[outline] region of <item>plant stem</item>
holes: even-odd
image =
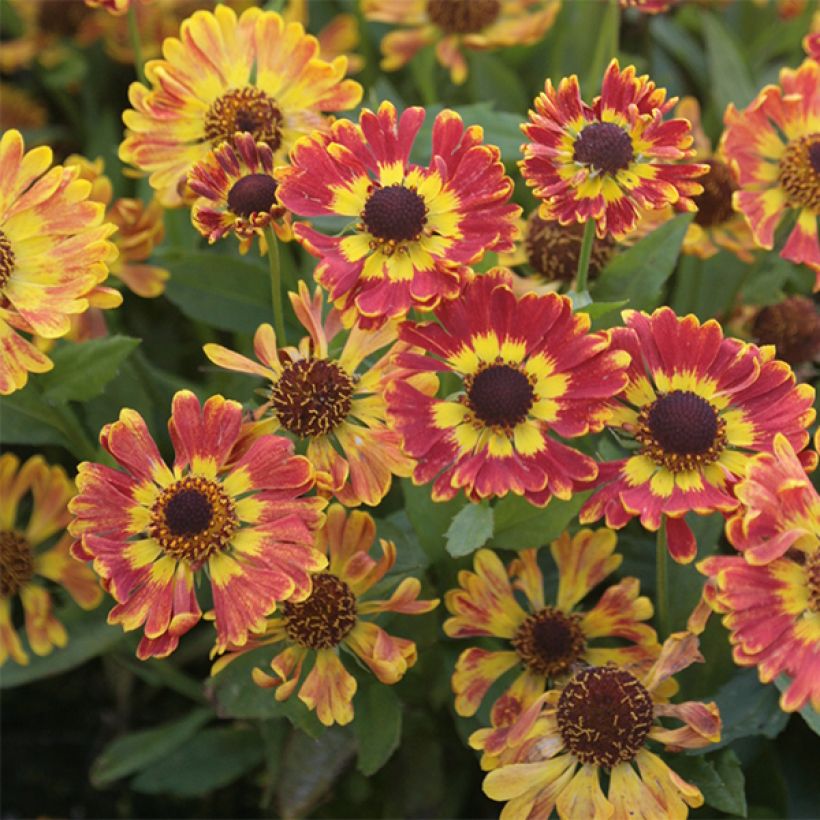
[[[140,82],[145,83],[146,79],[144,71],[144,64],[141,40],[135,2],[131,2],[129,6],[128,15],[128,26],[130,41],[134,56],[134,64],[137,77]]]
[[[268,249],[268,253],[274,323],[277,339],[277,347],[283,347],[286,343],[286,339],[282,298],[282,285],[278,242],[273,228],[269,226],[266,234]]]
[[[669,586],[668,553],[665,524],[665,520],[662,520],[661,525],[657,532],[656,551],[656,619],[660,641],[662,641],[669,635]]]
[[[595,221],[589,218],[585,224],[583,237],[579,256],[576,283],[576,291],[579,293],[587,293],[588,289],[588,272],[592,249],[595,236]]]

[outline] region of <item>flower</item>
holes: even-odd
[[[241,253],[247,253],[255,236],[259,237],[260,253],[267,251],[265,229],[270,225],[281,240],[289,241],[292,236],[289,216],[277,200],[276,195],[278,185],[273,175],[273,152],[266,142],[255,143],[252,133],[236,133],[233,139],[220,145],[194,166],[189,173],[188,184],[191,190],[199,196],[192,207],[192,222],[197,229],[212,244],[232,231],[239,240]]]
[[[675,5],[682,1],[680,0],[619,0],[619,4],[622,9],[628,9],[633,8],[642,13],[653,15],[667,12]]]
[[[354,51],[360,41],[358,21],[355,15],[345,13],[335,15],[316,35],[320,48],[320,56],[324,59],[330,61],[343,54],[348,60],[348,73],[355,74],[363,69],[365,62],[363,56]],[[282,14],[287,22],[296,21],[308,28],[310,5],[309,0],[289,0]]]
[[[4,130],[14,128],[22,131],[42,129],[48,121],[48,112],[44,105],[26,90],[11,83],[0,81],[0,121]]]
[[[255,333],[254,346],[258,362],[215,344],[204,345],[205,355],[218,366],[263,377],[269,381],[267,400],[254,414],[259,423],[251,427],[250,437],[282,428],[300,440],[307,440],[307,457],[317,469],[317,487],[322,492],[333,495],[346,506],[377,505],[389,490],[393,475],[406,476],[412,472],[412,461],[401,452],[399,435],[386,427],[382,380],[392,372],[388,351],[369,367],[362,367],[366,358],[395,342],[397,333],[394,322],[376,331],[366,331],[354,325],[336,358],[329,355],[329,346],[342,329],[338,314],[334,309],[322,322],[323,299],[318,287],[311,299],[306,285],[300,280],[298,294],[291,293],[290,298],[295,314],[309,334],[295,347],[278,348],[273,327],[262,324]],[[424,379],[416,376],[415,383],[421,385]]]
[[[773,248],[776,229],[789,211],[795,212],[796,222],[779,254],[788,261],[810,265],[816,272],[816,289],[820,288],[820,245],[818,241],[817,220],[820,215],[820,96],[820,64],[809,58],[796,70],[785,68],[780,71],[780,85],[767,85],[746,109],[739,111],[730,103],[724,117],[726,128],[722,140],[722,149],[736,169],[741,189],[733,194],[733,203],[744,215],[758,244],[765,249]]]
[[[666,93],[645,76],[636,77],[633,65],[621,71],[617,60],[613,60],[606,71],[600,96],[589,106],[581,100],[577,76],[561,79],[557,91],[547,79],[544,92],[537,97],[528,123],[521,127],[530,141],[523,146],[522,175],[541,201],[540,214],[543,219],[556,219],[563,225],[595,219],[598,238],[611,234],[618,240],[636,228],[642,209],[658,209],[673,203],[681,210],[695,211],[693,196],[703,192],[702,186],[692,180],[708,171],[708,166],[674,162],[694,155],[689,123],[681,118],[664,121],[663,116],[672,108],[677,98],[666,100]]]
[[[560,8],[559,0],[364,0],[362,8],[365,19],[409,27],[388,33],[381,40],[382,57],[381,68],[386,71],[396,70],[404,66],[424,47],[435,43],[435,53],[439,63],[449,71],[452,82],[459,85],[464,83],[468,75],[468,64],[461,49],[485,51],[519,45],[530,45],[538,42],[551,27]]]
[[[709,577],[705,592],[706,599],[715,611],[723,615],[723,624],[729,630],[735,663],[744,666],[757,666],[761,682],[768,683],[783,673],[791,677],[791,683],[781,697],[781,708],[787,711],[799,710],[809,702],[815,711],[820,711],[820,499],[787,438],[779,433],[774,439],[773,452],[761,454],[752,459],[745,479],[738,484],[736,493],[742,505],[727,522],[726,535],[742,556],[713,556],[697,564],[698,570]]]
[[[106,239],[115,230],[112,224],[103,224],[103,206],[89,200],[90,183],[78,179],[77,169],[57,165],[51,168],[52,150],[44,145],[26,152],[20,131],[11,129],[0,137],[0,395],[7,395],[25,386],[29,372],[42,373],[54,367],[52,361],[30,343],[21,333],[57,338],[67,334],[71,326],[70,317],[85,312],[90,306],[113,307],[121,303],[119,293],[99,286],[109,273],[107,263],[116,256],[116,248]]]
[[[418,615],[430,612],[438,605],[439,600],[417,600],[422,587],[416,578],[405,576],[387,600],[368,598],[367,592],[389,572],[397,557],[394,543],[380,538],[381,557],[375,561],[369,554],[376,535],[375,521],[362,511],[347,512],[338,504],[328,509],[326,525],[318,535],[317,546],[328,558],[328,570],[312,576],[312,593],[302,602],[285,604],[280,614],[268,620],[265,631],[243,648],[218,660],[211,671],[216,674],[241,653],[268,645],[287,644],[270,661],[273,677],[258,667],[253,670],[253,681],[262,688],[275,688],[276,701],[285,701],[299,686],[298,697],[326,725],[351,723],[354,716],[353,699],[357,689],[356,679],[347,671],[340,658],[340,647],[350,650],[383,684],[396,684],[416,662],[417,654],[415,642],[387,634],[371,617],[386,612]],[[303,669],[306,660],[310,670],[302,682]]]
[[[589,333],[590,320],[586,313],[573,314],[569,298],[552,293],[515,298],[507,272],[496,271],[469,281],[459,299],[442,303],[435,311],[435,323],[404,322],[399,338],[431,355],[399,351],[395,361],[411,375],[452,374],[460,383],[457,391],[442,399],[403,380],[391,380],[387,387],[388,419],[402,436],[404,449],[418,461],[412,479],[419,485],[433,480],[432,495],[435,500],[451,499],[462,487],[471,501],[514,492],[541,506],[553,496],[568,500],[579,483],[597,477],[596,461],[560,441],[600,431],[610,416],[611,398],[625,386],[628,356],[623,350],[611,351],[609,333]]]
[[[40,656],[49,654],[55,646],[64,647],[68,641],[64,625],[54,616],[52,594],[42,580],[51,581],[65,589],[83,609],[94,609],[102,600],[102,592],[91,570],[74,562],[69,553],[71,537],[64,533],[51,546],[43,547],[63,531],[70,518],[66,504],[74,492],[74,486],[61,466],[49,466],[40,455],[31,457],[21,467],[19,458],[11,453],[4,453],[0,459],[0,667],[10,656],[17,664],[28,665],[29,658],[12,623],[12,608],[19,597],[25,617],[25,630],[31,650]],[[31,512],[26,514],[26,499],[31,494]]]
[[[163,47],[164,59],[148,61],[144,69],[151,88],[139,83],[132,84],[128,95],[133,108],[122,115],[128,131],[119,151],[121,159],[150,174],[149,181],[166,207],[181,204],[180,185],[193,165],[237,131],[249,131],[257,141],[269,143],[277,163],[282,161],[297,138],[326,125],[322,112],[347,109],[359,103],[362,88],[353,80],[343,80],[347,60],[342,56],[329,63],[318,58],[318,42],[297,23],[285,24],[279,14],[250,7],[239,16],[229,7],[219,4],[213,12],[199,10],[181,24],[179,38],[167,38]]]
[[[615,555],[616,537],[613,531],[604,528],[594,531],[585,528],[572,537],[565,532],[549,546],[559,573],[559,586],[554,606],[546,603],[544,578],[538,564],[538,550],[526,549],[506,569],[496,554],[484,548],[475,555],[473,572],[459,571],[459,587],[446,592],[445,603],[452,616],[444,623],[444,632],[455,639],[488,636],[504,639],[505,649],[496,651],[473,646],[460,653],[452,679],[456,712],[463,716],[474,715],[494,681],[513,668],[518,671],[512,690],[542,694],[547,683],[567,678],[580,664],[605,665],[611,661],[624,666],[656,658],[659,650],[655,630],[643,622],[652,617],[653,609],[649,599],[639,595],[640,581],[629,577],[607,588],[596,604],[586,611],[575,611],[575,606],[620,565],[623,556]],[[590,646],[596,638],[624,638],[630,645]],[[515,592],[522,592],[528,605],[525,610],[516,599]]]
[[[812,299],[801,295],[793,295],[776,304],[762,307],[754,315],[751,322],[751,331],[758,344],[770,344],[775,346],[778,357],[793,366],[812,361],[820,355],[820,312]]]
[[[313,531],[321,524],[323,499],[303,496],[314,484],[314,473],[308,459],[293,455],[292,443],[279,436],[261,436],[229,467],[225,466],[239,437],[242,420],[241,405],[214,395],[202,405],[193,393],[183,390],[174,394],[169,430],[176,454],[173,469],[164,463],[142,417],[134,410],[122,409],[119,420],[102,428],[99,441],[124,471],[95,463],[81,462],[77,479],[79,494],[69,503],[74,519],[68,529],[76,538],[71,551],[79,560],[94,560],[92,565],[117,603],[107,618],[128,631],[145,627],[137,652],[138,658],[165,657],[175,650],[181,637],[198,623],[202,615],[193,583],[207,571],[213,599],[218,651],[247,642],[249,631],[258,631],[279,600],[304,601],[311,592],[310,572],[323,569],[327,561],[313,546]]]
[[[85,1],[86,6],[93,8],[102,8],[114,16],[120,16],[128,13],[132,0],[86,0]],[[142,0],[140,2],[150,4],[151,0]],[[133,0],[132,1],[139,4],[140,0]]]
[[[580,669],[562,689],[553,689],[520,714],[514,735],[525,737],[513,762],[503,762],[485,777],[483,790],[493,800],[508,801],[501,817],[547,818],[555,808],[560,818],[593,817],[686,817],[690,807],[703,805],[703,796],[697,787],[683,780],[649,747],[650,742],[665,746],[668,751],[704,747],[720,739],[721,723],[716,704],[690,701],[678,704],[667,703],[660,690],[669,677],[697,660],[702,661],[696,636],[683,632],[669,636],[653,666],[642,675],[612,665]],[[660,724],[661,717],[682,721],[682,726],[671,729]],[[608,792],[605,797],[599,780],[602,772],[609,776]]]
[[[391,102],[382,103],[377,113],[363,109],[358,126],[346,120],[336,121],[328,134],[315,134],[297,144],[291,154],[291,165],[280,170],[279,200],[295,214],[314,217],[336,215],[358,220],[351,235],[329,236],[304,223],[294,226],[294,234],[311,253],[322,258],[313,274],[348,319],[372,326],[394,317],[403,317],[410,308],[431,309],[443,298],[453,298],[460,293],[462,277],[458,266],[478,262],[486,251],[510,250],[520,207],[508,202],[514,184],[505,174],[498,147],[482,145],[483,131],[479,126],[465,128],[459,115],[447,109],[437,115],[432,132],[432,161],[425,167],[410,162],[410,150],[426,116],[422,107],[407,108],[399,118]]]
[[[678,562],[687,563],[695,557],[697,544],[683,516],[691,511],[701,514],[733,511],[739,504],[731,488],[744,474],[754,453],[771,450],[773,436],[782,431],[799,452],[809,443],[806,428],[814,420],[814,389],[806,384],[795,385],[794,373],[786,363],[774,359],[774,350],[723,337],[721,326],[713,319],[701,324],[694,315],[679,317],[667,306],[650,314],[627,310],[622,314],[627,327],[613,329],[613,347],[629,351],[632,361],[621,405],[608,423],[629,435],[640,448],[632,456],[601,464],[596,492],[586,502],[578,518],[586,524],[605,516],[608,527],[620,528],[637,515],[644,527],[655,532],[665,520],[670,555]]]

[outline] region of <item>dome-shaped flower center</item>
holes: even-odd
[[[0,294],[12,275],[15,265],[15,255],[12,249],[11,244],[6,234],[0,229]]]
[[[238,180],[231,188],[227,197],[228,207],[234,214],[243,217],[249,217],[256,213],[267,213],[277,204],[276,197],[277,184],[275,180],[266,174],[257,173],[248,175]]]
[[[304,647],[315,649],[329,649],[339,644],[355,626],[357,619],[356,597],[346,582],[331,573],[321,573],[312,576],[312,592],[306,600],[300,603],[284,602],[283,609],[286,631],[291,640]]]
[[[796,208],[808,208],[816,212],[820,211],[820,132],[791,141],[787,146],[779,164],[779,182],[785,192],[789,205]]]
[[[496,21],[501,9],[501,4],[499,0],[428,0],[426,7],[427,14],[431,22],[438,26],[448,34],[464,34],[475,33]]]
[[[618,171],[628,167],[634,156],[632,141],[630,135],[621,127],[613,123],[601,122],[588,125],[583,128],[574,146],[574,161],[590,165],[596,170],[602,173],[614,174]]]
[[[283,117],[275,101],[259,88],[248,86],[229,91],[217,98],[205,114],[205,136],[214,145],[233,138],[235,132],[250,132],[257,142],[266,142],[274,151],[280,146],[282,139],[281,128]]]
[[[767,306],[758,311],[752,323],[752,331],[758,344],[764,345],[773,344],[777,351],[777,357],[794,366],[815,359],[820,353],[820,314],[813,300],[801,295],[788,298],[778,304]]]
[[[549,677],[554,677],[568,672],[572,666],[581,656],[586,646],[585,637],[579,625],[580,616],[573,614],[568,615],[552,607],[546,607],[530,616],[521,624],[511,642],[524,663],[534,672]]]
[[[34,575],[34,567],[32,550],[28,542],[20,533],[6,530],[0,530],[0,598],[7,598],[16,594]]]
[[[578,671],[563,690],[559,699],[556,716],[560,733],[569,751],[581,762],[611,768],[620,763],[631,761],[642,747],[652,726],[654,709],[650,694],[636,678],[625,670],[612,667],[591,667]]]
[[[697,180],[704,188],[703,193],[693,198],[698,209],[694,219],[696,223],[704,227],[719,225],[728,220],[733,215],[732,202],[732,194],[737,188],[733,175],[728,165],[720,160],[712,159],[706,161],[710,169],[706,175]]]
[[[164,489],[153,505],[151,519],[148,530],[149,535],[156,540],[168,555],[198,565],[213,554],[226,548],[239,525],[233,502],[217,482],[198,476],[189,476],[175,482]]]
[[[639,411],[636,439],[643,444],[642,453],[673,472],[684,472],[711,464],[718,459],[726,443],[725,429],[726,423],[708,401],[689,391],[676,390],[660,397]]]
[[[816,548],[815,550],[807,555],[805,567],[806,571],[808,591],[808,608],[813,613],[820,613],[820,548]]]
[[[351,378],[337,363],[322,359],[307,359],[292,362],[286,365],[282,374],[272,388],[271,403],[277,418],[284,428],[301,437],[313,437],[325,435],[346,419],[351,407],[354,386]]]
[[[418,238],[426,223],[427,210],[423,199],[416,191],[399,184],[375,189],[367,200],[361,217],[368,232],[378,239],[391,243],[397,243]]]
[[[506,364],[494,364],[465,379],[468,406],[486,426],[499,426],[509,429],[524,421],[534,402],[534,389],[529,379],[518,369]]]

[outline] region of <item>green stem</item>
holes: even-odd
[[[144,71],[144,64],[142,47],[136,8],[136,3],[132,2],[129,6],[128,15],[128,27],[130,40],[134,56],[134,64],[137,77],[140,82],[145,83],[146,79]]]
[[[274,325],[277,337],[277,347],[283,347],[286,343],[286,339],[283,308],[281,274],[278,242],[273,228],[269,226],[267,230],[267,236],[268,253],[274,320]]]
[[[578,262],[576,285],[576,291],[579,293],[587,293],[588,289],[588,276],[589,266],[593,244],[595,236],[595,220],[589,218],[585,224],[583,237]]]
[[[660,640],[662,641],[669,635],[669,586],[668,553],[665,524],[663,520],[657,532],[656,553],[656,621]]]

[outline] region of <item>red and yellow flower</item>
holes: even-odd
[[[695,557],[698,545],[684,519],[685,513],[731,512],[739,505],[732,488],[745,474],[755,452],[770,451],[775,433],[782,432],[799,452],[806,447],[809,437],[806,428],[815,419],[813,387],[797,383],[789,365],[774,358],[774,350],[723,337],[721,326],[713,319],[701,324],[693,314],[681,318],[665,306],[650,314],[624,310],[625,328],[613,329],[613,347],[628,351],[632,358],[622,402],[609,423],[631,437],[640,447],[632,456],[601,464],[596,492],[587,501],[578,516],[583,524],[605,517],[608,527],[621,528],[635,515],[646,529],[657,531],[665,520],[669,552],[677,562],[686,563]],[[809,464],[817,458],[808,450],[803,456]]]
[[[438,599],[418,600],[422,584],[414,577],[404,577],[388,599],[369,598],[368,593],[392,568],[396,559],[396,546],[391,542],[380,538],[381,557],[376,560],[369,555],[376,536],[375,522],[362,511],[347,512],[340,505],[329,507],[326,525],[318,534],[317,547],[328,559],[327,571],[312,575],[312,591],[308,598],[297,603],[287,601],[279,615],[269,618],[263,634],[258,635],[243,648],[218,660],[211,671],[215,675],[239,654],[268,645],[287,644],[270,661],[272,676],[258,667],[253,670],[253,681],[262,688],[275,688],[275,700],[284,701],[298,688],[298,697],[326,725],[351,723],[354,716],[353,700],[358,682],[346,669],[340,657],[341,646],[355,655],[383,684],[396,684],[417,661],[417,649],[413,641],[390,635],[371,619],[387,612],[415,615],[428,613],[438,605]]]
[[[786,437],[780,434],[775,437],[772,452],[758,455],[751,462],[745,479],[737,485],[736,494],[742,505],[727,523],[726,532],[731,543],[741,552],[742,556],[713,556],[699,563],[697,568],[710,578],[705,589],[706,599],[717,613],[721,613],[724,626],[729,630],[735,662],[743,666],[757,666],[760,680],[767,684],[783,673],[793,679],[779,701],[785,711],[795,711],[810,703],[814,711],[820,711],[820,498]]]
[[[650,599],[639,595],[640,583],[636,578],[627,578],[607,588],[596,604],[586,611],[576,611],[576,606],[622,563],[622,556],[615,554],[617,540],[613,531],[604,528],[596,531],[582,529],[572,538],[567,532],[549,545],[560,576],[556,604],[547,606],[544,581],[535,549],[524,550],[506,569],[494,551],[481,549],[474,558],[474,571],[459,571],[459,587],[446,592],[445,603],[452,616],[444,624],[444,633],[453,638],[493,637],[504,639],[506,649],[496,651],[473,646],[460,653],[452,679],[456,712],[463,716],[474,715],[494,681],[514,668],[518,673],[509,692],[542,694],[548,683],[566,679],[582,664],[602,666],[612,662],[625,667],[655,659],[660,651],[655,630],[645,623],[654,613]],[[628,642],[624,645],[593,646],[591,641],[616,638]],[[527,607],[520,606],[515,591],[523,593]]]
[[[811,266],[817,273],[815,289],[820,288],[820,246],[817,223],[820,212],[820,92],[820,64],[808,58],[797,70],[783,68],[780,73],[780,85],[767,85],[746,109],[739,111],[730,103],[724,118],[726,128],[722,140],[722,150],[736,168],[740,187],[733,197],[735,207],[743,213],[758,244],[765,249],[773,248],[776,228],[790,211],[795,213],[796,221],[780,253],[784,259]]]
[[[632,65],[621,71],[617,60],[612,61],[604,77],[601,94],[589,106],[581,98],[577,75],[562,79],[557,89],[547,79],[544,92],[537,97],[528,123],[521,127],[530,141],[524,145],[521,169],[526,182],[541,201],[540,214],[544,219],[558,220],[562,225],[594,219],[599,239],[609,234],[619,239],[635,229],[643,209],[659,209],[674,203],[679,210],[695,211],[694,196],[703,192],[702,186],[693,179],[706,173],[709,166],[677,162],[694,155],[689,122],[683,119],[664,120],[664,116],[675,104],[676,98],[666,99],[666,92],[645,76],[637,76]]]
[[[317,38],[306,34],[300,23],[285,24],[280,14],[251,7],[238,16],[226,5],[218,5],[213,12],[199,10],[181,24],[179,38],[168,38],[163,45],[164,59],[148,61],[144,69],[151,88],[133,82],[128,95],[133,108],[122,115],[128,131],[120,149],[120,158],[149,174],[149,180],[166,207],[181,204],[180,187],[192,166],[206,156],[210,149],[233,137],[236,131],[250,131],[257,141],[269,144],[277,162],[282,161],[298,137],[327,126],[323,112],[343,110],[358,104],[362,88],[353,80],[343,80],[347,60],[341,56],[330,62],[319,59]]]
[[[362,10],[366,19],[406,27],[386,34],[381,41],[383,57],[381,68],[388,72],[404,67],[424,46],[435,44],[435,52],[438,62],[449,71],[453,84],[463,84],[468,76],[468,66],[463,50],[486,51],[519,45],[530,45],[538,42],[551,27],[560,8],[560,0],[364,0]]]
[[[47,655],[56,647],[65,647],[68,638],[65,628],[53,613],[53,598],[45,582],[50,581],[65,589],[83,609],[94,609],[102,600],[102,592],[92,571],[74,561],[69,553],[71,538],[64,530],[70,518],[67,504],[76,489],[61,466],[48,466],[41,456],[32,456],[23,465],[15,455],[5,452],[0,458],[0,667],[10,657],[18,664],[28,664],[29,658],[13,625],[13,607],[18,597],[22,606],[26,634],[30,648],[37,655]],[[31,512],[26,514],[26,498],[31,495]],[[58,533],[62,533],[53,545],[45,547]]]
[[[427,309],[460,293],[463,275],[459,267],[479,261],[486,251],[511,250],[520,207],[508,202],[514,185],[505,174],[498,147],[482,145],[483,131],[478,125],[466,128],[457,113],[446,109],[437,115],[432,132],[432,159],[426,168],[409,161],[414,140],[426,117],[423,108],[410,107],[399,116],[391,102],[383,102],[377,113],[364,108],[358,125],[345,120],[336,121],[328,134],[316,134],[298,143],[291,154],[291,165],[280,171],[279,200],[295,214],[314,217],[335,215],[357,220],[353,233],[329,236],[306,224],[294,225],[294,233],[304,246],[321,260],[315,269],[315,280],[327,290],[347,322],[357,321],[371,327],[393,317],[403,317],[410,308]]]
[[[114,232],[114,226],[103,222],[104,206],[89,199],[91,187],[87,181],[78,179],[78,168],[51,166],[52,150],[44,145],[26,152],[20,131],[8,130],[0,138],[0,395],[8,395],[26,384],[29,372],[40,373],[50,370],[54,364],[22,334],[34,334],[51,339],[65,336],[71,328],[71,317],[86,312],[90,306],[113,307],[121,304],[121,297],[116,291],[100,286],[108,274],[108,263],[116,257],[116,247],[106,239]]]
[[[191,391],[180,391],[174,396],[169,431],[176,455],[173,467],[165,465],[142,417],[134,410],[122,409],[119,420],[103,428],[99,437],[103,447],[125,471],[95,463],[81,462],[77,479],[79,493],[69,504],[74,518],[68,530],[77,538],[71,549],[76,558],[90,561],[117,603],[107,618],[128,631],[145,627],[136,655],[142,659],[167,656],[177,648],[180,637],[193,628],[202,617],[194,581],[207,572],[213,598],[217,651],[247,642],[249,632],[263,629],[264,619],[281,600],[304,601],[311,592],[310,572],[322,570],[327,561],[313,546],[314,531],[322,522],[323,499],[303,496],[314,484],[314,471],[306,458],[294,456],[292,443],[279,436],[261,436],[226,468],[242,429],[241,405],[214,395],[202,405]]]
[[[642,13],[653,15],[667,12],[681,0],[619,0],[619,4],[622,9],[628,9],[633,8]]]
[[[342,13],[334,16],[316,35],[320,48],[320,56],[324,59],[330,61],[342,55],[348,59],[348,73],[355,74],[362,70],[365,62],[363,56],[355,51],[360,42],[360,37],[358,21],[354,14]],[[289,0],[282,12],[283,18],[288,22],[295,21],[301,23],[307,31],[309,29],[310,0]]]
[[[629,357],[623,350],[611,351],[608,332],[589,333],[589,315],[573,312],[569,298],[554,293],[515,297],[508,273],[496,271],[469,281],[459,299],[444,302],[435,310],[435,322],[402,324],[399,338],[430,355],[400,351],[395,360],[410,375],[451,375],[461,382],[457,391],[445,398],[421,390],[405,379],[391,381],[387,388],[388,419],[403,438],[403,449],[417,460],[412,480],[420,485],[434,480],[432,492],[434,500],[452,499],[462,488],[471,500],[505,495],[510,491],[542,506],[553,496],[568,500],[581,482],[594,480],[598,471],[596,461],[555,438],[569,439],[600,431],[610,417],[612,399],[625,385]]]

